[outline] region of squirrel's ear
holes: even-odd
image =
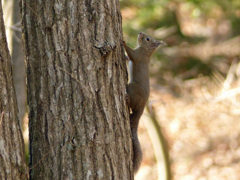
[[[137,42],[138,40],[138,45],[141,45],[143,40],[144,34],[145,33],[140,32],[138,36]]]

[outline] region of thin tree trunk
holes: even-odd
[[[26,112],[26,82],[25,67],[21,35],[20,28],[20,24],[21,20],[19,6],[19,0],[3,0],[3,8],[5,27],[6,25],[7,40],[10,53],[12,58],[13,64],[13,72],[14,86],[15,86],[18,105],[19,112],[19,116],[20,122],[24,116]]]
[[[27,62],[27,87],[29,111],[30,145],[30,179],[103,179],[128,180],[133,179],[132,162],[132,145],[128,111],[125,103],[126,67],[125,60],[123,56],[123,49],[121,45],[122,33],[120,9],[118,0],[91,1],[87,0],[71,1],[66,0],[58,1],[35,1],[25,0],[21,3],[24,32],[23,33],[25,50]]]
[[[0,63],[0,179],[4,179],[11,180],[20,179],[22,180],[27,179],[27,168],[25,162],[24,146],[23,139],[18,118],[17,104],[15,92],[13,83],[11,59],[7,45],[4,26],[2,8],[1,1],[0,4]]]

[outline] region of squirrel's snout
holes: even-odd
[[[167,46],[168,44],[163,41],[159,41],[159,44],[163,46]]]

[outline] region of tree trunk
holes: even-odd
[[[27,179],[27,168],[25,163],[24,144],[17,113],[17,104],[15,92],[13,82],[12,71],[12,67],[10,55],[7,46],[4,24],[3,19],[2,6],[0,1],[0,63],[0,179],[14,180],[15,179]]]
[[[20,24],[21,20],[19,6],[19,0],[3,0],[3,4],[4,20],[6,28],[8,46],[12,58],[13,64],[13,72],[14,86],[15,86],[18,105],[19,113],[19,118],[21,121],[26,112],[26,82],[25,67],[23,51],[22,45],[22,41],[20,29]]]
[[[125,95],[127,79],[125,61],[121,44],[122,32],[120,8],[118,0],[91,1],[87,0],[71,1],[66,0],[56,1],[37,1],[23,0],[21,6],[23,25],[23,33],[27,67],[27,99],[29,107],[30,149],[30,179],[103,179],[128,180],[133,179],[132,162],[132,147],[129,114],[125,101]]]

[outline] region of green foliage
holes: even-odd
[[[157,51],[154,56],[154,59],[160,60],[159,71],[170,71],[173,75],[177,76],[183,72],[191,70],[192,66],[197,67],[197,74],[210,75],[213,70],[218,72],[218,69],[213,69],[210,65],[212,60],[214,60],[213,56],[221,55],[220,48],[215,50],[213,55],[209,55],[208,63],[205,63],[206,59],[199,53],[195,55],[195,51],[189,53],[189,58],[185,55],[182,57],[183,53],[179,52],[183,49],[179,48],[182,44],[186,44],[190,49],[195,46],[199,47],[199,51],[204,48],[204,43],[213,42],[217,42],[222,44],[229,39],[239,35],[240,31],[240,0],[209,0],[207,1],[201,0],[126,0],[120,0],[123,17],[123,28],[124,36],[128,44],[133,47],[136,47],[136,41],[138,33],[142,31],[147,33],[158,39],[162,39],[167,42],[169,46],[164,48],[169,52],[174,51],[171,49],[177,50],[179,55],[168,53],[168,55],[161,55],[161,51]],[[164,35],[160,36],[158,34],[163,29],[169,29],[173,27],[176,30],[170,33],[167,31]],[[177,62],[183,58],[187,60],[182,63],[176,63],[179,65],[171,69],[173,62]],[[225,54],[223,59],[227,60],[230,56]],[[203,44],[202,47],[198,44]],[[166,51],[162,50],[164,54]]]

